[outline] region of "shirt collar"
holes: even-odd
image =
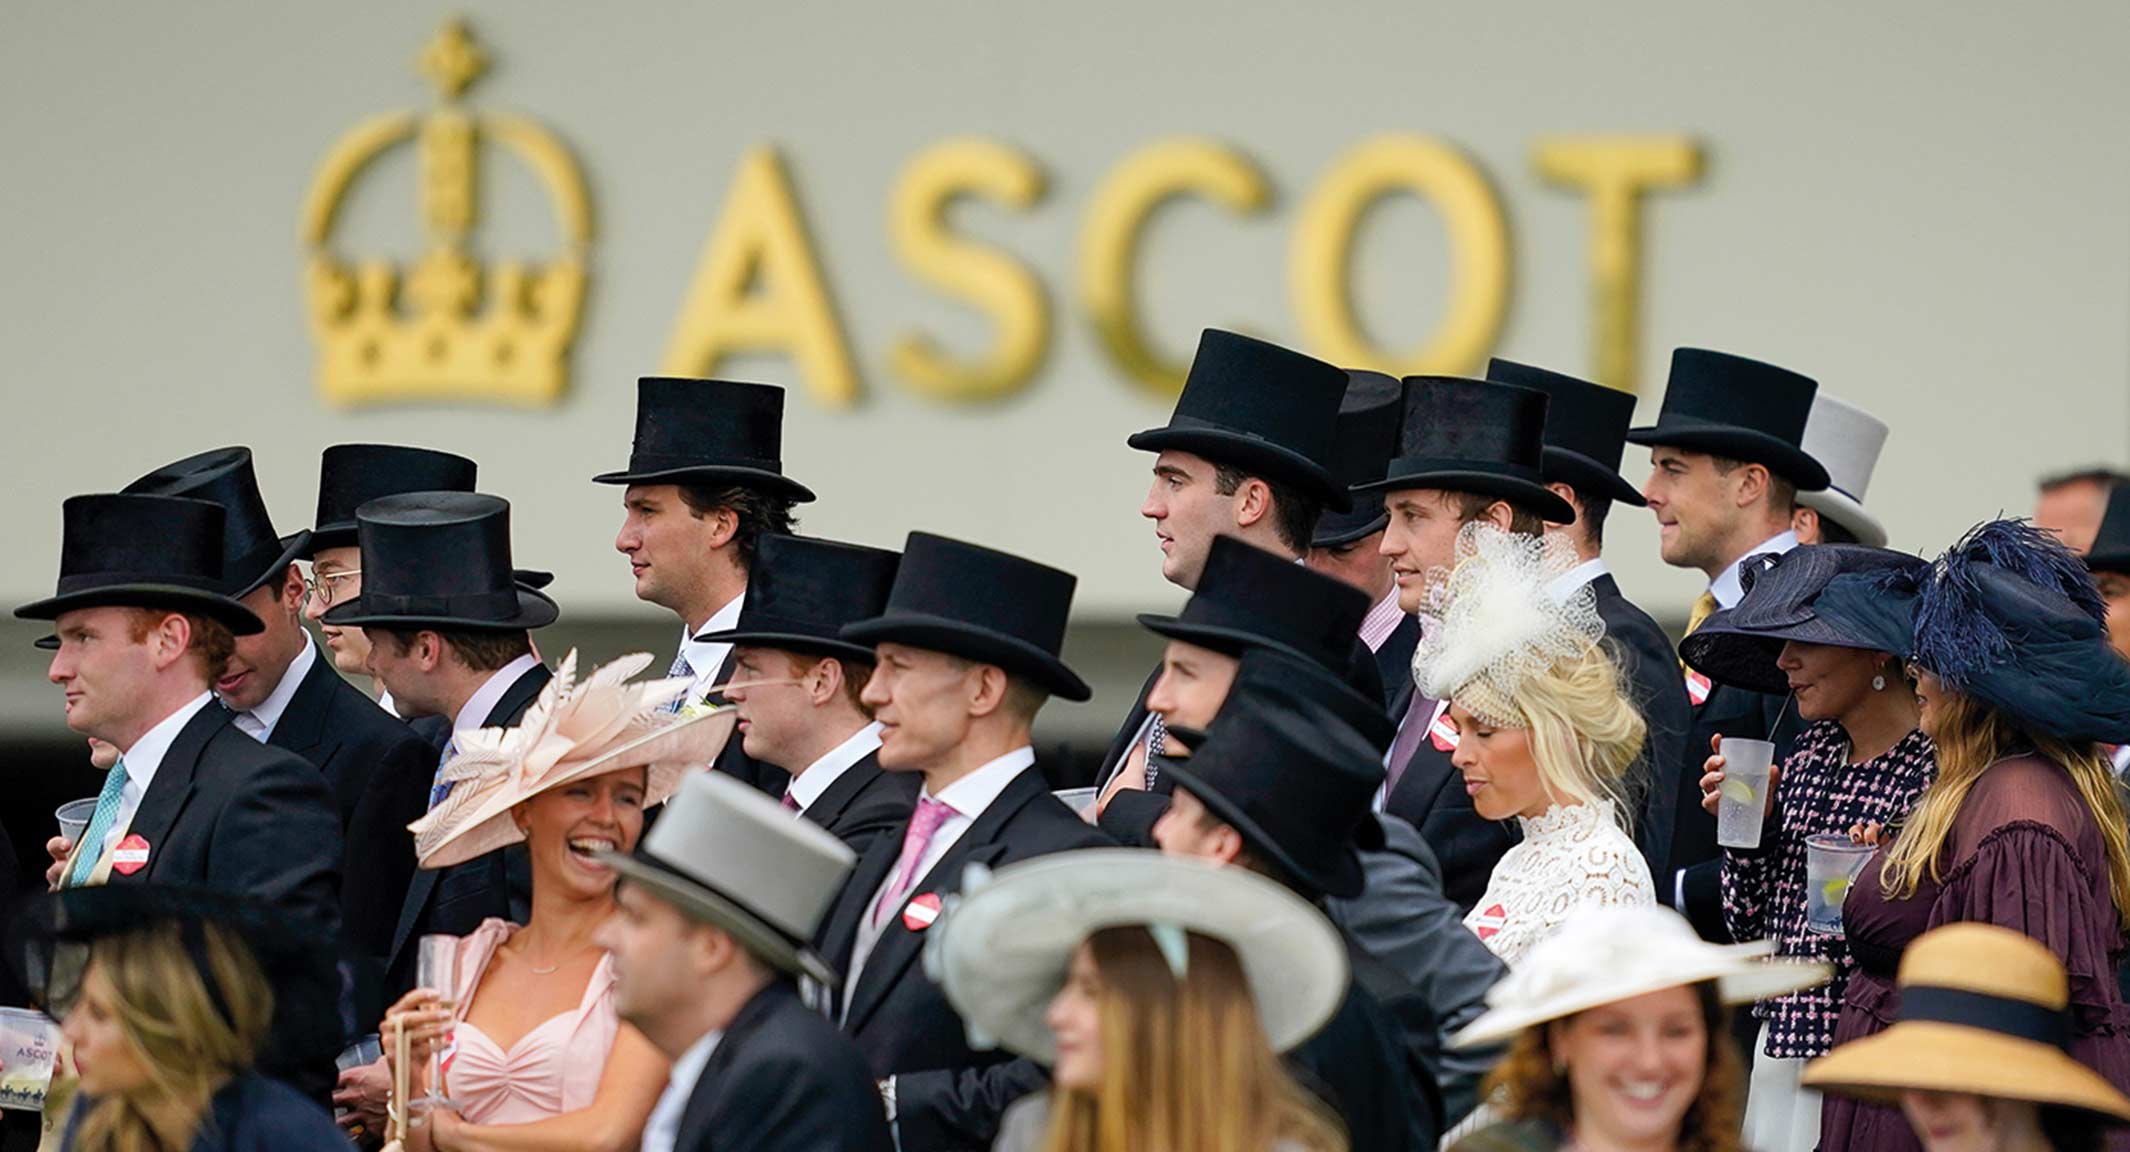
[[[684,1097],[689,1096],[722,1038],[722,1030],[713,1030],[706,1033],[692,1044],[674,1061],[669,1074],[669,1084]]]
[[[1721,608],[1728,609],[1736,606],[1743,599],[1744,591],[1740,574],[1746,560],[1763,553],[1785,553],[1799,546],[1799,541],[1793,531],[1785,530],[1747,551],[1737,562],[1727,566],[1709,588]]]
[[[535,655],[527,653],[521,655],[491,675],[469,698],[459,711],[453,722],[453,733],[486,727],[487,718],[504,695],[516,681],[539,664]]]
[[[1549,583],[1546,590],[1549,596],[1557,602],[1564,602],[1577,591],[1601,576],[1608,574],[1609,570],[1602,557],[1585,561]]]
[[[802,810],[810,806],[852,766],[880,747],[881,724],[874,722],[865,726],[793,777],[786,790]]]
[[[266,699],[249,711],[250,716],[259,724],[263,732],[262,739],[270,739],[279,721],[296,692],[316,661],[316,649],[305,632],[303,647],[285,670],[281,679]]]
[[[1024,745],[989,762],[951,784],[931,798],[950,807],[957,815],[973,820],[980,816],[1015,778],[1035,764],[1033,748]]]
[[[121,758],[130,781],[144,794],[177,736],[195,715],[214,701],[211,689],[185,704],[144,733],[133,746],[122,751]]]
[[[744,591],[717,611],[700,626],[684,629],[679,648],[688,659],[698,678],[715,675],[732,646],[727,642],[702,643],[696,640],[696,636],[731,630],[737,626],[745,598]]]
[[[1364,617],[1359,630],[1360,637],[1372,653],[1379,650],[1401,624],[1405,617],[1399,606],[1397,588],[1394,584],[1385,597],[1374,605]]]

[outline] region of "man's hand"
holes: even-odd
[[[382,1058],[370,1064],[357,1066],[341,1073],[331,1099],[335,1107],[348,1110],[346,1114],[338,1117],[339,1125],[351,1134],[382,1135],[387,1129],[386,1103],[391,1084],[391,1076],[386,1062]]]
[[[53,836],[46,843],[47,852],[53,859],[45,874],[48,890],[57,890],[66,870],[72,850],[72,844],[62,837]]]

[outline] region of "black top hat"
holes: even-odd
[[[880,616],[886,608],[901,557],[893,551],[788,535],[764,534],[748,574],[748,589],[734,628],[698,636],[697,641],[766,647],[872,661],[873,649],[840,638],[844,626]]]
[[[610,484],[665,484],[698,483],[750,486],[801,503],[814,500],[814,492],[783,475],[781,463],[781,429],[785,390],[773,385],[689,378],[645,377],[639,379],[635,437],[627,469],[594,476],[594,482]]]
[[[122,492],[187,497],[213,502],[224,508],[223,569],[224,585],[230,596],[240,599],[286,571],[288,565],[305,554],[309,534],[300,532],[284,540],[276,534],[256,481],[251,450],[246,447],[230,447],[197,454],[158,468],[127,485]]]
[[[1673,353],[1670,375],[1656,425],[1628,430],[1627,441],[1646,446],[1669,446],[1762,464],[1806,492],[1825,490],[1830,480],[1824,467],[1802,449],[1803,436],[1818,384],[1798,373],[1743,357],[1696,348],[1679,348]]]
[[[1366,593],[1346,583],[1231,537],[1216,536],[1209,547],[1204,571],[1193,594],[1178,615],[1140,614],[1137,622],[1160,635],[1234,655],[1253,647],[1272,647],[1312,660],[1340,675],[1348,666],[1361,622],[1372,605]]]
[[[2111,490],[2103,517],[2091,547],[2084,557],[2088,570],[2095,572],[2130,573],[2130,485],[2119,485]]]
[[[1366,483],[1383,475],[1384,466],[1396,452],[1404,393],[1402,382],[1385,374],[1365,371],[1348,371],[1349,380],[1337,419],[1333,466],[1338,482],[1348,486]],[[1388,520],[1380,492],[1354,496],[1350,510],[1326,512],[1317,522],[1311,546],[1326,548],[1350,544],[1385,529]]]
[[[340,983],[332,951],[317,931],[292,930],[288,917],[241,893],[157,884],[128,884],[72,888],[36,896],[18,909],[8,936],[8,962],[38,1007],[54,1019],[63,1019],[77,1004],[91,944],[102,939],[173,924],[218,1009],[227,1021],[230,992],[217,982],[200,925],[212,923],[226,930],[252,953],[271,992],[273,1004],[268,1034],[256,1060],[259,1073],[301,1082],[334,1056],[343,1032],[338,1012]]]
[[[425,492],[382,497],[362,505],[357,513],[364,590],[351,601],[328,608],[323,620],[336,626],[371,626],[454,630],[509,631],[544,627],[560,614],[552,599],[517,582],[511,564],[509,503],[490,494]]]
[[[1394,740],[1398,725],[1379,700],[1363,696],[1336,674],[1328,672],[1319,664],[1273,648],[1254,648],[1243,651],[1230,691],[1270,693],[1294,701],[1307,713],[1325,712],[1348,725],[1375,749],[1379,762]],[[1168,745],[1195,748],[1204,742],[1204,732],[1179,725],[1167,726]]]
[[[1618,473],[1637,401],[1632,394],[1555,372],[1496,358],[1489,360],[1487,380],[1537,389],[1548,394],[1542,469],[1545,481],[1562,483],[1636,507],[1647,506],[1639,490]]]
[[[1382,847],[1382,829],[1371,810],[1372,798],[1385,779],[1379,750],[1331,712],[1296,701],[1281,676],[1242,682],[1240,677],[1189,758],[1155,756],[1159,769],[1241,835],[1249,849],[1313,892],[1347,899],[1360,893],[1365,882],[1357,849]]]
[[[1355,492],[1426,488],[1490,495],[1511,502],[1558,524],[1574,521],[1573,509],[1565,500],[1545,487],[1542,469],[1544,432],[1548,400],[1544,392],[1514,385],[1454,377],[1408,377],[1398,452],[1386,465],[1380,479],[1356,487]]]
[[[1076,580],[1072,574],[996,550],[922,532],[909,534],[886,606],[879,616],[843,627],[841,637],[856,644],[900,643],[998,666],[1070,701],[1088,701],[1092,691],[1060,658]]]
[[[1156,452],[1175,448],[1310,491],[1335,511],[1350,507],[1350,496],[1333,471],[1337,414],[1348,381],[1345,372],[1329,364],[1267,342],[1216,329],[1206,328],[1168,425],[1134,434],[1127,441],[1132,448]]]
[[[1863,649],[1875,648],[1873,627],[1840,611],[1820,611],[1820,595],[1835,577],[1847,573],[1870,574],[1924,568],[1924,560],[1906,553],[1857,545],[1801,546],[1783,554],[1758,557],[1740,568],[1746,591],[1738,605],[1712,615],[1680,644],[1681,659],[1713,680],[1770,695],[1785,695],[1790,691],[1787,676],[1776,664],[1787,641]]]
[[[59,576],[55,596],[16,608],[17,618],[52,620],[73,609],[104,606],[138,606],[198,613],[226,624],[236,635],[253,635],[264,629],[258,617],[227,593],[223,575],[222,537],[225,514],[220,505],[193,498],[139,494],[80,495],[65,500]]]
[[[326,548],[357,546],[356,509],[375,498],[417,492],[474,492],[477,479],[477,465],[473,460],[451,453],[408,446],[377,444],[343,444],[327,447],[322,454],[317,505],[306,557]]]

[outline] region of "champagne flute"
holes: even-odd
[[[438,1007],[455,1010],[457,1003],[458,964],[460,939],[453,935],[433,934],[419,937],[417,958],[417,986],[435,992],[439,998]],[[442,1066],[445,1043],[441,1037],[431,1050],[428,1089],[425,1095],[411,1102],[426,1111],[437,1107],[458,1108],[443,1092]]]

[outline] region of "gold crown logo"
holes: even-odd
[[[337,141],[311,185],[302,215],[310,325],[319,347],[319,385],[326,401],[339,405],[456,398],[535,404],[552,403],[566,387],[569,353],[581,314],[591,229],[588,201],[581,173],[567,149],[538,123],[509,115],[470,115],[457,101],[487,67],[486,55],[459,20],[448,21],[421,54],[416,67],[436,86],[441,106],[424,116],[411,112],[388,113],[359,125]],[[529,165],[543,183],[556,211],[564,251],[545,264],[503,261],[490,270],[470,254],[468,241],[477,217],[477,155],[483,139],[499,143]],[[381,154],[411,140],[418,145],[424,252],[405,270],[386,259],[347,260],[329,246],[338,211],[355,177]]]

